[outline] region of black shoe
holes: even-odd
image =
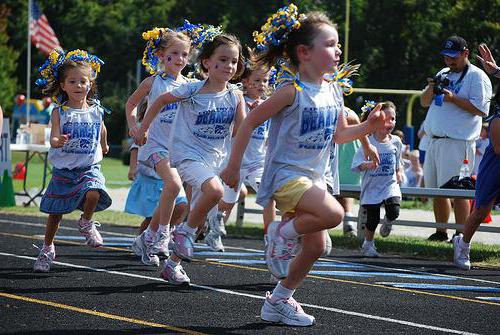
[[[428,240],[431,241],[448,241],[448,236],[446,232],[437,231],[428,237]]]

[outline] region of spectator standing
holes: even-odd
[[[425,123],[425,131],[431,138],[427,152],[424,167],[425,182],[427,187],[440,187],[452,177],[459,174],[460,167],[465,158],[469,160],[469,169],[472,170],[475,150],[475,139],[479,137],[482,121],[481,117],[488,115],[492,89],[491,82],[484,71],[470,63],[467,42],[460,36],[451,36],[444,43],[444,47],[441,54],[447,67],[440,70],[434,79],[427,79],[428,83],[420,99],[422,107],[429,107]],[[449,199],[443,198],[434,198],[434,211],[436,222],[447,223],[451,212],[451,204]],[[456,223],[464,224],[470,209],[468,199],[454,199],[454,208]],[[430,236],[428,240],[448,241],[446,229],[437,228],[436,232]],[[437,78],[443,79],[438,82]]]

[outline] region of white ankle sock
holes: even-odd
[[[169,257],[166,261],[167,265],[173,268],[174,268],[178,265],[181,264],[174,261],[170,258]]]
[[[50,245],[46,245],[44,242],[42,249],[45,252],[51,252],[55,251],[55,245],[53,243]]]
[[[187,224],[187,222],[181,226],[182,229],[192,235],[196,234],[197,228],[198,227],[192,228]]]
[[[295,218],[287,222],[282,225],[279,231],[280,235],[287,239],[294,239],[298,237],[299,235],[295,228]]]
[[[370,241],[369,241],[365,239],[363,243],[363,246],[367,245],[368,246],[374,246],[375,244],[374,245],[374,240]]]
[[[281,280],[276,286],[272,293],[271,298],[271,302],[274,303],[279,300],[286,300],[291,297],[294,294],[295,290],[293,289],[289,289],[281,285]]]
[[[167,232],[171,231],[170,230],[170,226],[169,224],[165,225],[161,225],[160,223],[158,230],[158,233]]]
[[[466,249],[470,248],[470,243],[465,242],[463,239],[463,237],[459,240],[459,244],[460,248],[462,248]]]

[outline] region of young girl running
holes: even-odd
[[[125,212],[138,215],[143,216],[144,220],[141,224],[139,234],[134,241],[131,247],[133,252],[140,257],[143,264],[150,265],[159,266],[159,256],[151,252],[153,237],[150,233],[149,241],[144,231],[151,226],[150,231],[157,231],[159,223],[159,214],[158,205],[163,187],[163,182],[154,169],[141,162],[137,162],[137,154],[140,147],[133,143],[130,150],[130,158],[129,179],[133,180],[127,198],[125,206]],[[176,199],[171,221],[173,226],[180,224],[183,220],[187,213],[187,201],[182,188],[181,191]],[[141,122],[147,108],[147,102],[144,98],[138,109],[138,122]]]
[[[158,207],[159,213],[159,226],[152,225],[147,228],[141,237],[141,250],[145,250],[147,255],[154,254],[165,257],[169,256],[170,224],[176,200],[182,186],[177,170],[170,166],[169,158],[170,152],[168,144],[168,140],[172,131],[172,124],[178,108],[177,102],[162,107],[159,117],[155,119],[151,126],[146,143],[138,151],[138,161],[154,169],[163,181],[163,186]],[[156,28],[143,34],[143,38],[148,41],[147,46],[144,52],[143,63],[153,76],[145,79],[127,101],[126,108],[127,120],[131,137],[137,137],[139,126],[135,113],[136,108],[143,97],[148,96],[149,105],[162,93],[170,91],[189,81],[180,73],[187,64],[191,49],[191,41],[186,33],[165,28]]]
[[[191,205],[187,223],[182,225],[173,232],[175,244],[172,255],[165,262],[160,276],[173,284],[182,284],[191,282],[189,278],[180,266],[181,259],[190,260],[193,256],[193,245],[197,229],[203,225],[210,210],[217,210],[217,204],[223,195],[223,186],[218,176],[228,151],[233,127],[237,129],[245,115],[244,101],[238,86],[227,83],[243,70],[243,65],[240,42],[232,35],[222,33],[220,29],[209,26],[200,31],[198,37],[194,41],[202,48],[198,57],[202,69],[208,76],[206,80],[182,85],[171,92],[160,95],[149,109],[138,133],[136,141],[141,142],[151,122],[163,106],[180,102],[179,111],[177,115],[171,145],[171,154],[170,158],[172,166],[177,168],[183,181],[192,187]]]
[[[225,235],[224,223],[229,217],[234,205],[238,200],[242,194],[245,196],[247,192],[241,191],[246,189],[245,185],[250,186],[254,191],[258,191],[263,172],[266,150],[269,125],[268,120],[254,130],[251,137],[250,142],[245,152],[242,165],[240,182],[237,189],[230,188],[224,185],[224,195],[218,206],[219,211],[213,215],[208,219],[210,232],[206,235],[205,241],[213,250],[220,251],[225,251],[220,237]],[[253,53],[250,51],[250,59],[246,62],[244,71],[241,77],[241,81],[243,85],[244,96],[247,113],[264,101],[270,92],[268,83],[270,74],[270,69],[253,63]],[[264,228],[264,233],[266,233],[268,225],[274,220],[275,214],[274,203],[270,203],[264,210],[263,214]]]
[[[399,185],[402,180],[402,156],[403,145],[399,137],[391,134],[396,123],[396,110],[395,106],[391,101],[382,103],[382,109],[386,115],[387,123],[387,127],[383,129],[376,131],[369,137],[370,143],[376,147],[380,158],[380,165],[377,167],[373,161],[365,161],[363,148],[358,149],[353,159],[352,166],[353,171],[362,172],[362,179],[360,201],[361,206],[367,210],[367,220],[364,232],[365,238],[362,247],[362,254],[367,257],[379,257],[374,242],[374,235],[376,228],[380,221],[380,208],[383,203],[386,214],[382,225],[380,231],[381,236],[386,237],[391,233],[393,221],[399,216],[401,196],[401,191]],[[361,116],[361,122],[367,119],[370,109],[376,105],[369,103],[371,107],[364,107],[365,110]]]
[[[287,278],[279,282],[271,294],[268,293],[260,313],[263,320],[299,326],[308,326],[314,324],[314,317],[305,313],[292,296],[296,288],[300,285],[315,262],[323,252],[325,247],[324,230],[334,227],[342,221],[343,210],[336,200],[326,191],[325,176],[332,139],[340,143],[356,139],[383,126],[384,116],[377,107],[366,122],[357,126],[347,126],[343,114],[343,96],[338,84],[325,82],[322,77],[338,65],[341,52],[338,46],[338,32],[331,22],[323,13],[310,13],[305,16],[297,14],[297,9],[293,4],[279,10],[263,27],[263,32],[254,36],[259,47],[265,50],[258,60],[258,64],[273,65],[277,58],[286,56],[297,73],[291,82],[285,83],[268,99],[250,113],[239,130],[233,145],[228,166],[221,174],[222,180],[232,188],[238,184],[241,160],[254,128],[271,118],[268,150],[262,179],[257,198],[259,205],[267,206],[272,198],[276,201],[276,207],[286,214],[292,212],[295,217],[288,221],[272,222],[268,229],[269,244],[265,259],[271,265],[293,252],[298,236],[302,238],[302,247],[290,265]]]
[[[57,97],[60,105],[52,111],[51,120],[52,126],[48,158],[53,167],[51,180],[41,200],[40,210],[48,215],[44,244],[34,265],[34,272],[48,272],[55,255],[54,238],[63,214],[68,214],[79,208],[83,213],[78,223],[79,231],[86,237],[86,244],[92,247],[100,247],[104,241],[95,227],[100,225],[92,220],[93,213],[108,208],[112,202],[106,191],[104,177],[101,172],[99,163],[108,150],[103,119],[105,111],[95,99],[97,90],[95,80],[103,63],[99,58],[81,50],[74,50],[65,55],[62,51],[54,50],[40,69],[41,78],[35,83],[42,87],[43,94]]]

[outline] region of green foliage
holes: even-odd
[[[9,10],[3,4],[0,8],[0,87],[0,104],[6,115],[9,115],[14,102],[14,98],[17,88],[17,80],[15,75],[17,66],[17,61],[19,54],[8,44],[9,38],[7,34],[7,18],[9,14]]]
[[[141,58],[145,44],[141,37],[142,32],[154,27],[179,26],[185,17],[194,23],[200,22],[223,26],[228,31],[239,37],[243,45],[253,46],[252,32],[260,28],[270,14],[289,1],[279,0],[257,0],[251,1],[229,0],[204,1],[194,0],[123,0],[119,1],[87,0],[62,1],[44,0],[39,3],[66,50],[80,48],[95,53],[106,62],[98,81],[104,104],[113,110],[109,131],[112,143],[119,143],[125,133],[124,108],[127,97],[135,87],[135,64]],[[468,41],[472,54],[470,58],[474,63],[477,46],[480,42],[487,42],[496,57],[500,58],[500,24],[497,17],[500,12],[500,0],[410,0],[388,1],[350,0],[350,26],[349,57],[362,64],[361,75],[354,81],[357,87],[409,89],[423,89],[426,77],[434,75],[444,64],[438,52],[444,39],[454,33],[461,35]],[[0,98],[24,91],[25,75],[27,1],[4,0],[5,5],[12,9],[7,32],[11,39],[6,46],[17,53],[17,69],[14,76],[5,74],[4,66],[0,75],[18,79],[16,91],[0,90]],[[346,1],[302,0],[296,2],[300,11],[323,10],[338,24],[340,42],[344,45]],[[404,107],[408,98],[401,96],[367,95],[363,98],[395,101],[398,106]],[[32,70],[34,83],[37,68],[45,58],[33,47],[32,56]],[[425,110],[417,107],[417,112],[413,121],[418,125],[425,115]],[[354,95],[346,101],[352,107],[357,108]],[[1,53],[0,61],[16,59],[16,57],[4,57]],[[40,95],[39,90],[33,89],[34,95]],[[405,117],[400,117],[398,122],[402,122]],[[3,78],[0,85],[5,85]]]

